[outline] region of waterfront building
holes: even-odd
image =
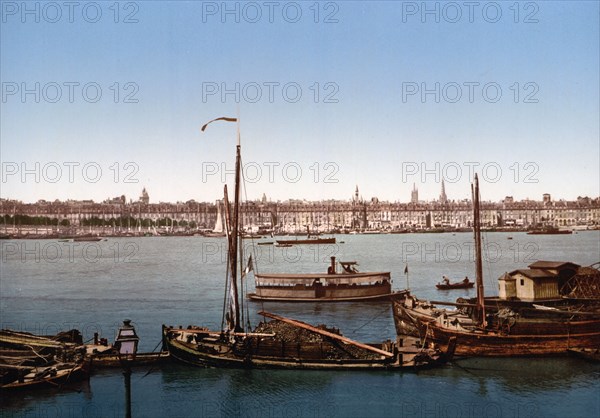
[[[418,191],[414,185],[410,203],[380,201],[376,196],[367,201],[361,197],[357,186],[351,199],[314,201],[299,200],[269,201],[264,194],[260,200],[244,202],[241,206],[241,218],[243,229],[254,232],[273,230],[282,233],[305,233],[308,226],[312,232],[381,230],[390,231],[401,229],[419,230],[434,229],[470,228],[472,221],[471,203],[468,199],[457,201],[448,199],[443,185],[438,201],[424,202],[418,200]],[[85,228],[99,233],[122,232],[153,233],[179,231],[213,230],[218,212],[217,203],[191,201],[171,203],[164,202],[150,203],[148,191],[144,188],[138,201],[127,201],[125,196],[109,198],[99,204],[91,200],[44,201],[29,203],[0,198],[0,229],[4,232],[17,232],[26,227],[34,226],[38,233],[56,232],[68,228]],[[550,194],[544,194],[541,201],[526,200],[516,201],[509,195],[502,202],[483,202],[481,210],[482,226],[490,228],[524,229],[543,225],[574,229],[600,228],[600,198],[579,197],[576,201],[552,200]]]

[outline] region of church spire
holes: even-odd
[[[442,177],[441,186],[441,191],[440,198],[440,202],[444,204],[447,203],[447,196],[445,190],[445,186],[443,178]]]

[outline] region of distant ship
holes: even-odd
[[[277,244],[284,245],[289,244],[293,245],[308,244],[336,244],[336,238],[334,237],[328,238],[324,238],[312,237],[309,228],[307,224],[307,239],[280,240],[276,240]]]
[[[556,227],[550,226],[546,226],[544,227],[538,228],[528,231],[527,234],[532,235],[546,235],[567,234],[572,234],[572,230],[562,230]]]

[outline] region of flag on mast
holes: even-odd
[[[238,120],[237,118],[225,117],[219,117],[208,122],[202,126],[201,131],[204,132],[206,128],[210,123],[221,120],[229,122],[237,122]]]
[[[250,257],[248,259],[248,263],[242,275],[242,279],[244,279],[246,275],[253,271],[253,266],[252,255],[250,255]]]

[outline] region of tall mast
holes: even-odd
[[[479,186],[478,177],[475,173],[474,180],[474,184],[472,187],[472,194],[474,217],[474,234],[475,246],[476,268],[477,301],[476,318],[478,324],[484,327],[486,326],[485,315],[484,290],[483,280],[481,236],[480,213]]]
[[[240,324],[238,288],[237,287],[237,271],[238,249],[239,219],[240,176],[241,160],[241,152],[239,126],[239,118],[219,117],[208,122],[202,126],[201,131],[204,132],[207,126],[211,123],[217,121],[238,122],[237,131],[236,162],[235,175],[235,185],[234,208],[233,219],[226,219],[226,224],[229,229],[229,251],[231,274],[231,294],[233,309],[233,327],[234,331],[239,332],[243,330]],[[227,200],[227,190],[225,186],[225,207],[226,217],[229,218],[229,206]]]
[[[232,238],[232,261],[231,265],[232,273],[233,289],[235,301],[235,332],[241,332],[242,328],[240,325],[239,301],[237,285],[237,271],[239,231],[239,211],[240,189],[241,165],[241,147],[240,142],[239,119],[238,120],[236,155],[235,178],[235,185],[234,208],[232,231],[231,240]]]

